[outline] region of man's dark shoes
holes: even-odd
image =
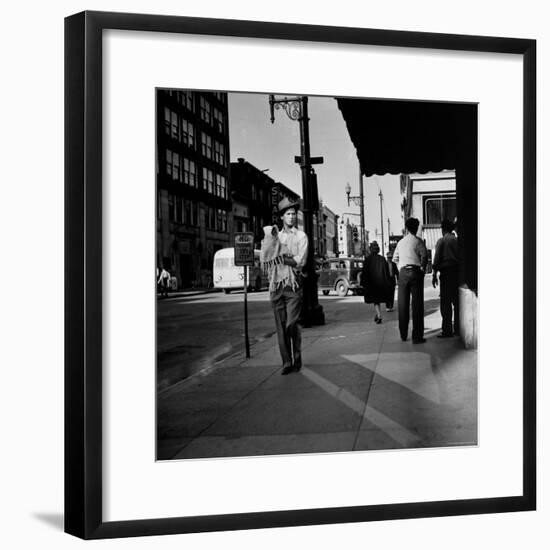
[[[413,340],[412,344],[421,344],[426,342],[426,340],[427,339],[423,338],[418,340]]]
[[[453,334],[442,333],[438,335],[437,334],[437,338],[452,338],[453,336]]]
[[[302,368],[302,364],[301,363],[297,363],[291,366],[287,366],[282,369],[281,375],[287,375],[293,372],[298,372]]]

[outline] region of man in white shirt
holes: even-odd
[[[402,341],[407,341],[411,299],[412,297],[412,338],[413,344],[420,344],[425,342],[424,335],[424,276],[428,258],[426,246],[422,240],[416,236],[419,225],[419,220],[415,218],[410,218],[405,221],[406,234],[398,243],[394,252],[393,260],[399,267],[398,292],[398,306],[399,330]]]
[[[298,323],[301,313],[303,298],[303,290],[301,270],[307,261],[308,243],[307,235],[296,227],[299,205],[284,198],[279,204],[279,214],[283,222],[283,228],[278,234],[278,238],[281,244],[282,260],[280,264],[272,265],[269,270],[270,288],[270,298],[274,313],[280,354],[283,362],[283,369],[281,374],[286,375],[292,372],[299,371],[302,366],[301,349],[301,332]]]

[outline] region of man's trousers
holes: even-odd
[[[411,302],[412,302],[412,338],[413,342],[422,341],[424,332],[424,272],[418,267],[404,267],[399,271],[398,292],[398,306],[399,328],[401,339],[406,341],[408,334],[408,327],[409,323]]]
[[[442,317],[442,335],[451,336],[454,330],[455,335],[459,333],[459,320],[458,297],[458,267],[448,267],[440,270],[440,309]],[[453,308],[454,310],[454,324],[453,321]]]
[[[303,296],[303,289],[301,288],[294,290],[290,287],[281,287],[270,293],[270,298],[274,313],[280,353],[283,363],[283,367],[301,367],[302,363],[301,356],[301,332],[298,322],[301,312]]]

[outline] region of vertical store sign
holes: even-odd
[[[272,224],[276,225],[279,219],[278,211],[279,193],[277,185],[273,185],[271,191],[271,202]]]

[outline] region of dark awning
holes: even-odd
[[[472,104],[445,103],[439,102],[337,98],[337,102],[347,126],[350,137],[356,148],[362,171],[365,176],[404,173],[426,172],[431,171],[436,172],[446,169],[456,169],[466,148],[464,146],[469,134],[471,140],[471,112],[477,107]]]
[[[477,152],[477,104],[468,104],[416,101],[336,98],[347,127],[350,137],[355,146],[363,175],[403,174],[437,172],[447,169],[456,169],[457,210],[459,242],[459,250],[463,260],[461,267],[461,283],[465,282],[472,290],[477,290],[478,211]]]

